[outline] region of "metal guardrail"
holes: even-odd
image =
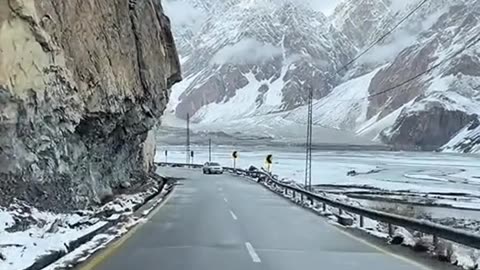
[[[276,187],[282,189],[285,194],[289,191],[300,194],[312,203],[319,202],[323,204],[323,209],[326,210],[326,205],[339,209],[339,213],[348,212],[348,213],[358,215],[360,220],[360,225],[362,228],[364,217],[385,223],[389,225],[389,234],[393,236],[393,226],[403,227],[427,234],[433,236],[434,245],[438,245],[438,238],[444,239],[473,248],[480,249],[480,235],[449,227],[428,221],[415,219],[393,214],[351,205],[325,197],[298,187],[292,186],[286,183],[283,183],[274,178],[269,174],[263,171],[252,171],[227,167],[223,167],[226,171],[236,174],[265,180]],[[202,165],[198,164],[166,163],[156,163],[160,166],[202,168]]]

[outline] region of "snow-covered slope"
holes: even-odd
[[[369,86],[372,79],[378,72],[382,68],[378,68],[373,71],[362,76],[349,80],[344,83],[337,86],[325,97],[315,102],[313,106],[314,124],[326,127],[332,127],[336,129],[349,130],[357,130],[367,119],[367,113],[369,101],[367,100]],[[307,116],[307,110],[306,105],[293,110],[284,117],[298,122],[305,123]]]
[[[455,137],[442,147],[442,150],[446,152],[454,152],[471,153],[480,152],[480,121],[475,121],[470,124],[457,133]]]
[[[448,0],[428,1],[397,29],[369,52],[347,67],[342,67],[382,35],[420,3],[415,0],[344,0],[328,18],[305,1],[289,0],[175,0],[166,2],[167,13],[172,5],[189,5],[198,16],[186,23],[173,20],[174,31],[182,58],[185,81],[174,88],[167,113],[183,119],[190,113],[193,120],[204,127],[239,121],[260,121],[271,114],[286,121],[304,124],[306,117],[306,95],[311,87],[315,93],[314,120],[316,125],[346,131],[404,148],[435,149],[447,143],[461,130],[466,127],[480,115],[480,59],[478,55],[479,45],[474,43],[480,32],[480,0]],[[467,51],[458,52],[467,46]],[[410,82],[395,87],[405,81]],[[434,67],[431,72],[424,72]]]
[[[480,1],[464,1],[464,3],[441,9],[445,11],[435,22],[428,30],[422,32],[417,37],[416,43],[404,49],[397,55],[388,68],[378,73],[371,82],[369,93],[373,94],[378,93],[404,82],[431,68],[436,67],[432,72],[428,72],[420,76],[415,80],[384,94],[379,95],[371,99],[369,115],[387,115],[408,103],[412,102],[410,106],[405,107],[392,126],[386,129],[382,134],[383,141],[403,147],[413,147],[421,149],[435,149],[446,143],[461,129],[478,117],[480,110],[480,63],[478,55],[479,44],[475,43],[480,37]],[[464,48],[472,46],[460,53]]]
[[[173,109],[177,117],[184,119],[189,112],[195,121],[209,122],[288,110],[298,107],[305,103],[308,87],[314,87],[315,97],[320,98],[327,95],[339,79],[336,69],[344,63],[337,59],[347,60],[357,52],[351,43],[341,33],[329,29],[329,24],[326,16],[311,9],[309,5],[290,0],[264,0],[260,1],[239,0],[217,7],[223,11],[219,13],[216,9],[204,11],[210,15],[194,36],[189,36],[186,25],[178,25],[177,39],[189,45],[180,46],[180,53],[182,57],[184,75],[190,83],[175,87],[172,102],[177,105]],[[217,2],[214,0],[204,2]]]

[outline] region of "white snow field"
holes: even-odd
[[[351,185],[359,186],[367,185],[388,190],[407,190],[429,192],[469,192],[480,196],[480,155],[474,155],[422,152],[352,151],[314,151],[312,158],[313,164],[312,180],[314,184]],[[290,178],[303,183],[305,162],[305,154],[302,148],[274,148],[269,150],[261,146],[255,149],[244,149],[244,147],[212,146],[212,160],[221,162],[223,166],[232,166],[231,152],[235,151],[239,152],[240,157],[237,161],[238,167],[246,168],[251,165],[258,167],[263,166],[266,155],[270,154],[274,156],[273,172],[281,177]],[[185,146],[165,146],[157,145],[156,162],[165,162],[164,150],[168,150],[168,162],[186,162]],[[194,163],[202,163],[208,161],[208,146],[190,146],[195,153]],[[367,172],[374,169],[380,169],[380,173],[365,175],[359,175],[353,178],[346,175],[349,170],[356,170],[360,172]]]
[[[319,189],[334,189],[345,188],[348,192],[363,191],[371,191],[372,195],[381,192],[383,196],[387,195],[394,199],[406,200],[424,204],[441,206],[444,204],[465,209],[480,209],[480,155],[466,155],[439,153],[415,152],[380,152],[358,151],[314,151],[312,158],[312,184],[319,185]],[[265,147],[255,147],[249,148],[221,146],[214,146],[212,152],[212,161],[218,161],[224,166],[233,166],[231,155],[232,151],[238,151],[240,157],[237,161],[237,167],[247,168],[251,165],[258,167],[264,166],[264,160],[267,154],[272,154],[274,158],[273,173],[290,180],[304,184],[305,154],[301,148],[277,148],[269,150]],[[166,161],[164,151],[168,150],[168,162],[186,162],[185,147],[181,146],[162,146],[158,145],[156,160],[160,162]],[[202,163],[208,161],[208,146],[191,146],[195,153],[194,163]],[[347,176],[347,172],[356,170],[357,176]],[[480,219],[480,211],[476,216]]]

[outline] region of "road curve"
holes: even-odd
[[[94,268],[98,270],[228,270],[265,269],[276,270],[309,269],[342,270],[408,270],[429,269],[416,263],[390,255],[370,245],[349,236],[317,216],[294,205],[254,183],[241,178],[227,175],[203,175],[198,171],[191,171],[184,169],[160,169],[185,178],[179,182],[170,198],[154,216],[117,250]]]

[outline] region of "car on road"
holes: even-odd
[[[219,163],[215,162],[206,162],[203,167],[203,169],[202,169],[204,174],[222,174],[223,172],[223,168]]]

